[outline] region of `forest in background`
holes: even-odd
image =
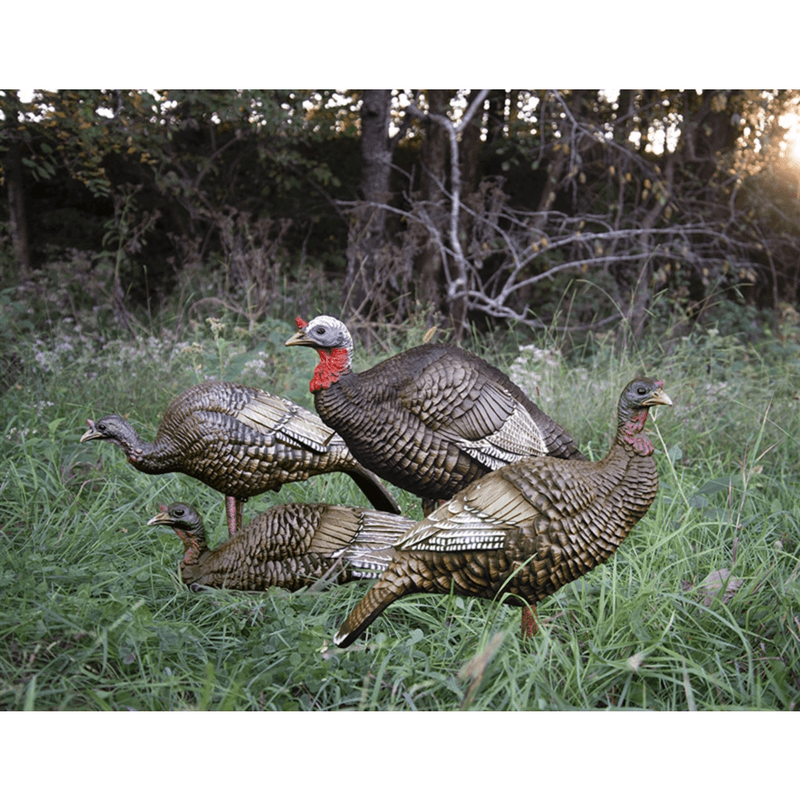
[[[32,301],[48,284],[59,282],[106,301],[115,324],[127,329],[142,309],[152,310],[194,274],[208,280],[197,293],[254,322],[266,316],[292,285],[335,286],[323,310],[358,323],[399,323],[422,313],[428,323],[450,328],[457,339],[470,329],[513,323],[569,333],[614,331],[623,344],[653,320],[677,322],[682,333],[699,320],[757,335],[800,302],[800,166],[795,145],[800,91],[708,90],[425,90],[303,91],[38,90],[27,96],[10,89],[0,93],[0,264],[4,303]]]

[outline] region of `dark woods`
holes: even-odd
[[[732,325],[798,304],[800,253],[798,166],[787,151],[787,132],[798,104],[797,91],[395,91],[116,91],[0,92],[0,160],[4,185],[0,203],[0,262],[5,286],[38,280],[57,269],[103,286],[111,295],[116,321],[125,326],[142,306],[153,307],[193,272],[208,277],[216,295],[254,322],[264,315],[293,281],[316,287],[333,280],[338,290],[321,308],[355,322],[402,322],[416,313],[455,332],[508,322],[567,331],[622,331],[621,336],[638,336],[652,317],[691,323],[725,315]]]

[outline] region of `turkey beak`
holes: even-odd
[[[308,346],[313,346],[313,344],[307,336],[304,330],[300,330],[289,338],[285,343],[285,346],[303,345]]]
[[[147,523],[148,526],[157,525],[170,525],[174,522],[166,511],[162,511],[149,520]]]
[[[82,442],[88,441],[93,439],[102,438],[101,434],[96,430],[95,426],[93,421],[87,419],[87,424],[89,425],[89,429],[82,435],[79,441]]]
[[[667,394],[660,388],[654,391],[648,400],[644,401],[643,405],[648,406],[660,405],[673,406],[673,402]]]

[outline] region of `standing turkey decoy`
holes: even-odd
[[[351,371],[353,340],[346,326],[338,318],[319,316],[306,323],[297,317],[298,331],[285,344],[316,348],[320,359],[310,384],[316,410],[324,422],[339,433],[359,462],[385,480],[422,498],[424,514],[480,477],[504,465],[532,456],[550,455],[562,459],[585,460],[567,432],[540,410],[510,378],[477,356],[453,345],[425,344],[400,353],[359,374]]]
[[[395,514],[354,507],[295,503],[274,507],[256,517],[234,537],[227,540],[214,550],[208,550],[202,518],[193,507],[184,503],[173,503],[149,520],[147,524],[171,526],[184,543],[184,554],[181,564],[182,578],[186,585],[260,591],[276,585],[294,591],[326,577],[339,584],[358,578],[377,578],[389,562],[393,543],[416,522]]]
[[[411,529],[394,546],[395,555],[383,575],[350,614],[333,639],[336,645],[347,648],[396,599],[417,592],[446,593],[500,600],[512,605],[533,605],[610,558],[639,519],[643,517],[657,495],[658,479],[652,445],[643,432],[651,405],[673,405],[661,382],[639,377],[626,386],[619,400],[617,433],[610,451],[600,462],[568,461],[545,457],[525,459],[502,468],[476,481]]]
[[[323,473],[346,472],[377,509],[399,514],[399,506],[378,478],[358,463],[342,439],[313,413],[290,401],[264,391],[229,382],[210,381],[188,388],[172,401],[162,416],[154,443],[143,442],[129,422],[114,413],[95,422],[88,419],[88,428],[79,441],[108,440],[121,447],[133,467],[147,474],[183,473],[202,482],[225,495],[228,527],[231,536],[241,527],[242,505],[248,498],[270,490],[278,491],[284,483],[304,480]]]

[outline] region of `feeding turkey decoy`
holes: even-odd
[[[336,584],[359,578],[376,578],[388,564],[392,545],[400,535],[414,525],[414,521],[398,515],[362,508],[316,504],[295,503],[274,507],[257,516],[236,535],[213,550],[207,548],[203,519],[192,505],[178,502],[165,507],[146,524],[170,526],[184,543],[184,555],[180,564],[182,578],[186,585],[259,591],[276,585],[294,591],[326,577]]]

